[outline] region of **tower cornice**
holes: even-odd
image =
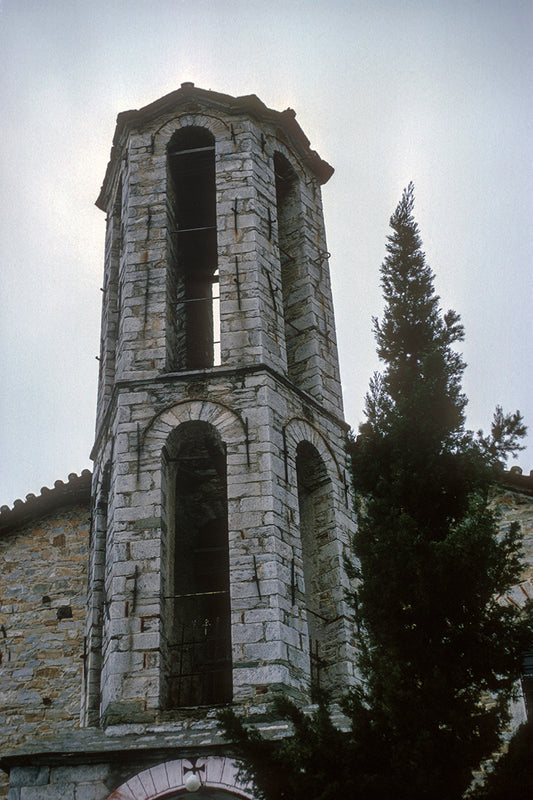
[[[296,112],[290,108],[280,112],[269,108],[254,94],[237,97],[195,87],[193,83],[183,83],[180,88],[139,109],[125,111],[118,114],[110,157],[101,190],[96,202],[98,208],[106,210],[107,197],[114,170],[116,160],[121,157],[121,142],[131,129],[150,123],[161,116],[179,111],[191,103],[195,103],[212,108],[216,107],[232,115],[246,115],[263,122],[271,122],[280,128],[321,185],[326,183],[334,172],[333,167],[321,158],[317,152],[311,149],[309,140],[296,120]]]
[[[240,379],[248,375],[267,374],[298,396],[304,405],[311,408],[348,433],[350,426],[343,418],[334,414],[311,395],[297,386],[285,376],[275,370],[268,364],[260,363],[239,367],[217,367],[206,370],[194,370],[183,372],[165,373],[152,378],[131,379],[118,381],[115,385],[111,401],[108,407],[108,411],[97,432],[90,458],[94,460],[109,422],[109,418],[115,405],[113,401],[120,390],[143,389],[170,383],[187,383],[193,380],[200,381],[222,379],[230,375]]]

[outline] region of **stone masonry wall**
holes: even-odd
[[[519,487],[505,486],[494,491],[494,502],[498,507],[501,513],[500,526],[502,530],[508,527],[514,522],[518,522],[521,528],[523,538],[524,564],[525,568],[523,574],[521,583],[515,587],[509,597],[510,601],[522,605],[528,597],[533,599],[533,498],[531,490],[522,492]]]
[[[295,466],[297,444],[307,440],[324,462],[331,487],[332,528],[337,534],[320,547],[321,570],[330,586],[331,622],[327,633],[331,658],[326,681],[338,689],[351,679],[349,624],[343,596],[342,550],[353,528],[345,485],[344,423],[320,186],[325,179],[307,145],[294,138],[293,121],[276,113],[190,89],[181,91],[175,107],[170,103],[128,114],[117,128],[112,155],[99,205],[108,215],[105,288],[110,285],[118,259],[118,314],[114,387],[107,393],[101,387],[94,457],[93,497],[100,504],[105,471],[110,467],[107,497],[105,563],[93,557],[90,578],[100,605],[87,627],[90,686],[85,702],[87,723],[98,706],[104,725],[156,719],[164,706],[167,616],[168,568],[172,528],[164,454],[174,430],[194,419],[214,428],[227,450],[234,696],[239,701],[267,690],[306,694],[310,673],[306,612]],[[216,143],[215,156],[218,264],[220,279],[221,365],[204,370],[174,371],[181,362],[168,356],[176,348],[178,297],[167,272],[174,259],[176,221],[169,211],[168,146],[178,131],[188,128],[209,131]],[[275,165],[281,158],[294,177],[294,193],[285,220],[277,202]],[[112,297],[105,293],[103,340],[110,326]],[[282,277],[280,245],[294,267]],[[286,329],[291,330],[291,373],[287,364]],[[112,216],[120,202],[121,226]]]
[[[140,714],[158,709],[159,655],[164,646],[157,633],[160,624],[162,637],[167,624],[158,600],[165,591],[165,505],[161,463],[162,451],[172,431],[186,420],[197,419],[216,427],[227,448],[229,517],[233,627],[235,698],[253,697],[257,686],[264,692],[267,684],[290,685],[302,691],[309,679],[309,652],[306,644],[301,543],[298,533],[298,508],[295,469],[297,443],[307,441],[320,452],[332,484],[335,538],[322,548],[321,569],[329,574],[331,617],[337,620],[327,632],[338,648],[329,678],[334,684],[347,683],[350,660],[346,651],[349,638],[343,592],[342,547],[347,545],[351,528],[350,499],[345,495],[344,430],[315,407],[314,416],[305,402],[260,369],[239,378],[214,372],[202,387],[196,382],[193,394],[189,375],[179,385],[177,379],[150,385],[150,401],[146,400],[147,386],[141,384],[119,394],[120,435],[115,439],[114,454],[122,460],[111,481],[109,515],[114,519],[106,581],[106,596],[110,599],[109,617],[104,617],[104,655],[103,696],[104,708],[127,694],[129,706],[135,702]],[[294,594],[291,589],[291,559],[295,578]],[[193,398],[196,393],[205,394],[205,399]]]
[[[86,595],[87,544],[89,525],[89,510],[85,505],[60,510],[49,516],[27,524],[18,530],[4,532],[0,537],[0,709],[0,752],[78,725],[83,659],[83,635]],[[0,797],[2,797],[2,780],[6,777],[0,772]]]

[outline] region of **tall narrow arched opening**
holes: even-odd
[[[170,439],[167,452],[169,541],[167,567],[169,577],[166,614],[168,675],[166,688],[167,708],[225,703],[232,697],[231,633],[230,614],[226,460],[225,448],[214,428],[206,422],[192,421],[181,425]]]
[[[328,667],[335,662],[334,646],[328,628],[336,615],[332,596],[332,573],[333,565],[331,549],[334,537],[334,518],[331,494],[332,486],[324,463],[315,447],[305,440],[297,446],[296,461],[297,485],[302,556],[309,641],[311,683],[328,688]]]
[[[287,159],[277,151],[274,155],[274,163],[278,232],[278,242],[280,255],[281,275],[288,375],[298,384],[299,377],[297,348],[299,344],[299,329],[297,321],[302,312],[301,305],[302,297],[297,293],[300,256],[301,218],[297,175]]]
[[[176,132],[168,144],[168,182],[167,205],[169,264],[168,297],[168,328],[167,360],[170,369],[198,369],[210,367],[220,362],[219,307],[216,216],[215,162],[215,139],[208,130],[198,127],[186,127]]]

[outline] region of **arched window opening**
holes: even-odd
[[[332,599],[332,566],[330,549],[333,537],[334,519],[331,498],[331,483],[324,463],[315,447],[308,442],[303,441],[297,446],[296,467],[301,541],[309,641],[311,682],[315,685],[324,687],[328,684],[327,669],[335,660],[334,645],[328,627],[335,617],[335,611]]]
[[[173,482],[174,500],[171,512],[173,519],[172,543],[169,562],[171,581],[168,660],[169,674],[167,692],[169,708],[224,703],[232,699],[231,637],[230,616],[226,459],[225,449],[214,429],[205,422],[196,421],[183,424],[177,431],[170,451],[169,460]]]
[[[215,171],[215,139],[208,130],[197,127],[180,129],[172,138],[168,147],[168,164],[169,168],[168,205],[170,267],[169,286],[169,365],[171,369],[201,369],[220,363],[220,331],[218,307],[218,284]]]
[[[302,312],[301,299],[296,293],[299,271],[301,226],[298,181],[296,174],[286,158],[277,151],[274,155],[274,162],[278,231],[278,242],[280,254],[283,303],[288,372],[289,376],[298,384],[297,351],[300,330],[297,321]]]

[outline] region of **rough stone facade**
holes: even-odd
[[[515,522],[519,524],[522,532],[524,557],[524,570],[522,583],[514,590],[513,595],[517,590],[524,596],[533,598],[533,474],[523,475],[520,469],[516,467],[505,473],[504,479],[499,487],[494,490],[494,501],[501,514],[501,526],[508,526]],[[516,602],[523,606],[524,600],[518,595]]]
[[[523,560],[524,568],[520,582],[510,589],[505,595],[500,597],[500,603],[523,607],[527,601],[533,601],[533,472],[529,476],[523,475],[519,467],[513,467],[504,477],[500,485],[494,489],[493,500],[501,515],[500,528],[504,530],[514,523],[519,524],[523,538]],[[533,717],[533,648],[524,657],[520,689],[513,707],[513,726]]]
[[[69,484],[60,484],[40,497],[17,503],[12,510],[2,509],[0,522],[0,752],[23,745],[30,741],[78,727],[80,712],[80,691],[83,661],[89,519],[90,473],[80,477],[72,476]],[[5,775],[1,773],[0,786],[5,785]]]

